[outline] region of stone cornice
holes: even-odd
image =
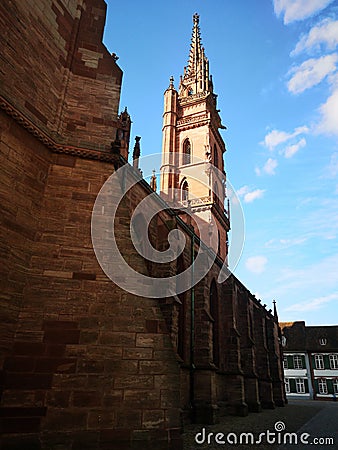
[[[65,154],[83,158],[102,161],[112,163],[116,160],[116,156],[107,152],[96,150],[73,146],[56,142],[53,138],[43,131],[37,126],[21,112],[8,102],[4,97],[0,96],[0,108],[9,116],[13,119],[41,142],[54,153]]]

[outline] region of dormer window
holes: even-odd
[[[324,337],[320,338],[319,339],[319,344],[323,346],[325,346],[327,343],[327,338],[322,338]]]

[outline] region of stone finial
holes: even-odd
[[[172,88],[174,87],[174,78],[172,75],[170,78],[170,82],[169,87]]]
[[[276,301],[274,299],[273,301],[273,308],[274,314],[273,314],[276,319],[278,319],[278,314],[276,305]]]
[[[140,136],[136,136],[135,139],[135,143],[133,153],[133,167],[136,169],[138,169],[139,159],[141,151],[140,148],[140,142],[141,138]]]
[[[157,187],[157,182],[156,173],[155,169],[153,169],[152,176],[150,182],[150,186],[156,193]]]
[[[193,23],[197,25],[199,24],[199,14],[197,13],[196,12],[193,16]]]

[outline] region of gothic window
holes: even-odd
[[[183,144],[183,158],[182,165],[190,164],[191,160],[191,145],[189,139],[186,139]]]
[[[299,393],[305,393],[305,386],[304,379],[299,378],[297,379],[296,380],[296,392]]]
[[[338,354],[331,354],[330,356],[329,354],[330,368],[333,369],[338,369]]]
[[[214,166],[217,167],[218,167],[218,152],[217,147],[218,146],[214,145]]]
[[[318,369],[324,369],[324,362],[323,355],[319,354],[315,355],[315,368]]]
[[[181,198],[182,202],[184,202],[188,201],[189,195],[189,188],[187,180],[184,180],[181,186]]]
[[[302,369],[303,367],[302,359],[300,355],[294,355],[293,357],[294,369]]]
[[[328,392],[327,384],[326,379],[320,379],[319,378],[318,383],[319,394],[327,394]]]
[[[217,366],[219,366],[219,318],[218,305],[218,301],[217,288],[214,279],[211,284],[210,291],[210,313],[212,321],[212,355],[213,363]]]

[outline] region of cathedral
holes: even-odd
[[[176,89],[172,78],[164,94],[162,164],[158,189],[155,174],[148,185],[140,171],[140,138],[136,137],[133,154],[128,164],[131,126],[128,110],[120,111],[122,73],[115,54],[108,51],[102,42],[106,13],[105,0],[34,0],[29,6],[20,0],[6,0],[0,3],[1,36],[0,99],[1,288],[0,325],[1,371],[0,417],[3,449],[61,450],[182,449],[182,433],[187,423],[215,424],[223,416],[233,414],[242,416],[285,405],[280,328],[276,308],[269,310],[228,269],[228,236],[231,224],[223,157],[226,150],[220,131],[222,126],[206,53],[202,45],[198,15],[194,14],[189,59]],[[151,211],[141,207],[151,202]]]

